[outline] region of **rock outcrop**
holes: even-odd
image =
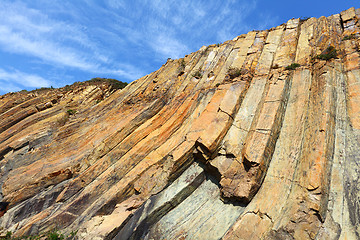
[[[76,231],[78,239],[356,239],[360,237],[360,10],[352,8],[337,15],[303,20],[295,19],[270,30],[250,32],[220,45],[211,45],[177,60],[169,60],[158,70],[133,82],[121,90],[111,91],[107,85],[77,85],[71,89],[53,90],[35,93],[12,93],[0,97],[0,141],[1,197],[3,202],[9,202],[9,209],[0,219],[0,226],[3,232],[11,231],[17,236],[49,231],[55,228],[65,232]]]

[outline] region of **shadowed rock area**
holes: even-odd
[[[122,90],[100,80],[76,84],[59,89],[12,93],[0,96],[0,171],[1,201],[10,203],[0,221],[0,233],[11,231],[16,237],[59,229],[66,234],[77,230],[76,239],[323,239],[360,239],[360,9],[351,9],[329,17],[311,18],[306,20],[292,19],[278,27],[263,31],[253,31],[219,45],[211,45],[177,60],[169,60],[158,70],[131,83]]]

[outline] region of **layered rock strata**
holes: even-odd
[[[56,228],[65,232],[76,231],[78,239],[360,239],[360,57],[360,9],[352,8],[337,15],[303,20],[295,19],[270,30],[250,32],[220,45],[211,45],[177,60],[169,60],[158,70],[131,83],[124,89],[113,92],[98,86],[80,86],[61,93],[55,91],[40,95],[15,93],[2,96],[0,100],[0,144],[1,196],[3,202],[9,202],[9,209],[0,219],[0,226],[3,232],[12,231],[17,236],[35,234]],[[336,55],[331,56],[327,53],[335,49]],[[296,62],[300,67],[287,67]]]

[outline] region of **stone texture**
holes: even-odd
[[[359,50],[360,10],[352,8],[339,14],[306,20],[292,19],[278,27],[263,31],[253,31],[218,45],[205,46],[181,59],[169,59],[160,69],[129,84],[125,89],[114,91],[107,84],[77,84],[59,89],[12,93],[0,96],[0,200],[10,203],[7,211],[0,219],[0,235],[12,230],[15,237],[49,231],[56,228],[66,233],[78,230],[77,239],[356,239],[360,239],[360,166],[360,54]],[[322,60],[316,57],[330,46],[337,48],[337,58]],[[301,64],[294,70],[285,69],[292,62]],[[229,69],[238,70],[238,75],[229,74]]]

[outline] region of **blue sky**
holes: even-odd
[[[59,87],[78,81],[83,81],[96,77],[114,78],[122,81],[129,82],[156,70],[170,58],[179,58],[198,50],[201,46],[220,43],[252,30],[263,30],[279,25],[294,17],[313,17],[328,16],[352,7],[359,8],[360,2],[349,0],[290,1],[250,0],[231,1],[221,0],[182,0],[130,0],[30,0],[26,1],[0,0],[0,94],[25,89],[30,90],[42,87]]]

